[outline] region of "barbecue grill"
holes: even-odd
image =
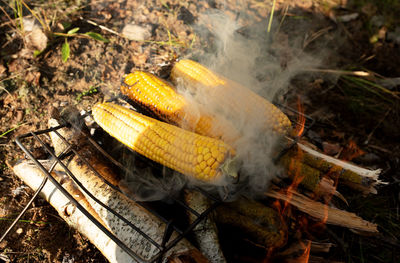
[[[62,124],[57,127],[31,132],[18,136],[16,140],[17,144],[24,152],[38,167],[46,176],[32,198],[3,235],[0,240],[3,240],[27,210],[32,203],[37,197],[48,179],[86,216],[101,230],[122,249],[134,259],[139,262],[160,262],[164,254],[178,243],[182,239],[188,236],[193,229],[202,221],[219,205],[233,196],[237,196],[246,187],[246,181],[239,179],[234,183],[236,187],[219,189],[219,192],[223,191],[224,195],[215,195],[199,187],[193,187],[193,190],[199,192],[209,200],[211,204],[209,208],[200,213],[185,204],[185,202],[178,197],[174,196],[168,196],[168,205],[163,201],[163,205],[172,206],[195,216],[193,223],[183,225],[172,217],[161,213],[154,207],[153,202],[145,202],[135,201],[166,224],[162,240],[163,241],[158,243],[147,235],[139,228],[124,218],[112,209],[94,197],[76,178],[73,173],[69,170],[65,164],[65,159],[73,155],[78,156],[80,160],[90,167],[93,172],[107,184],[114,189],[133,199],[132,195],[128,195],[102,177],[99,172],[90,165],[87,159],[76,150],[74,144],[66,140],[57,130],[66,127],[72,127],[82,134],[99,152],[103,156],[110,161],[122,172],[135,176],[129,169],[105,151],[102,147],[90,134],[80,129],[75,124],[64,120]],[[51,174],[57,164],[61,165],[67,175],[87,194],[102,206],[120,219],[145,238],[148,242],[156,247],[159,252],[150,259],[145,259],[133,251],[116,236],[107,229],[86,210],[67,190],[63,188]],[[47,169],[43,166],[28,147],[27,141],[30,138],[39,143],[45,152],[52,156],[54,160],[51,167]],[[50,134],[48,133],[53,132],[62,139],[67,146],[66,150],[57,156],[49,145],[41,137]],[[289,107],[280,105],[280,108],[291,118],[301,117],[306,119],[305,133],[314,124],[314,120],[310,117]],[[275,161],[278,161],[280,157],[296,144],[299,138],[294,138],[294,142],[290,145],[284,148],[277,156]],[[174,230],[178,233],[177,237],[171,240],[171,235]],[[299,124],[296,120],[292,120],[292,123]],[[81,118],[86,118],[84,114]]]

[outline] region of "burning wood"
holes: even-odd
[[[306,145],[301,143],[297,143],[297,146],[304,152],[303,157],[304,163],[308,164],[318,170],[325,174],[332,173],[337,174],[340,180],[358,185],[364,186],[367,192],[376,194],[377,192],[374,186],[379,185],[385,183],[378,179],[382,169],[372,170],[366,169],[350,163],[322,154]]]
[[[306,213],[311,216],[317,220],[328,224],[337,225],[344,227],[361,231],[361,232],[378,233],[377,225],[364,220],[359,217],[353,213],[348,212],[343,210],[336,209],[323,204],[319,202],[314,201],[307,197],[295,191],[292,191],[288,194],[286,194],[271,190],[272,191],[267,192],[266,196],[282,200],[296,207],[301,211]]]

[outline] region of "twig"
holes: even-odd
[[[343,70],[327,69],[309,68],[305,68],[307,69],[303,69],[303,71],[317,72],[324,73],[328,73],[342,75],[349,75],[366,77],[372,75],[368,72],[364,71],[349,71]]]
[[[301,48],[305,49],[310,43],[314,41],[321,36],[326,33],[331,29],[333,28],[332,26],[328,26],[328,27],[322,29],[312,34],[310,38],[308,39],[306,35],[306,38],[304,40],[303,47]]]
[[[380,120],[378,123],[372,130],[367,137],[366,142],[365,140],[364,144],[369,144],[367,143],[371,140],[372,136],[378,127],[381,125],[388,115],[392,110],[393,109],[389,109],[385,114]]]
[[[6,91],[4,92],[9,93],[7,94],[11,96],[11,94],[5,87],[1,86],[0,87],[1,92],[2,91]],[[3,81],[3,80],[2,79],[2,81]],[[1,93],[0,92],[0,94],[1,94]]]
[[[272,8],[271,11],[268,25],[267,32],[269,33],[271,29],[273,17],[275,8],[276,0],[273,0]]]
[[[111,33],[121,37],[126,38],[124,35],[117,32],[104,26],[100,25],[95,22],[91,20],[85,19],[81,16],[79,18],[82,20],[87,22],[88,23],[98,27],[103,30],[107,31]]]
[[[9,15],[7,13],[3,8],[4,7],[0,6],[0,10],[2,10],[2,11],[13,25],[16,29],[17,27],[17,26],[13,20],[14,19],[11,19]]]
[[[288,14],[289,5],[287,4],[286,3],[284,10],[283,16],[279,24],[277,29],[276,30],[275,35],[279,32],[282,25],[285,19]]]

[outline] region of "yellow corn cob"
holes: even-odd
[[[236,177],[235,171],[229,171],[233,166],[235,153],[234,149],[222,141],[196,134],[166,123],[161,122],[118,105],[110,103],[100,103],[93,106],[92,113],[95,121],[106,131],[121,142],[140,154],[152,160],[186,175],[191,176],[197,179],[208,182],[216,180],[223,174],[227,174],[231,176]]]
[[[232,142],[239,137],[238,133],[232,125],[223,118],[219,118],[210,114],[204,112],[203,106],[199,105],[194,102],[190,102],[183,96],[177,93],[172,85],[150,73],[142,71],[136,71],[125,76],[124,80],[121,86],[121,92],[135,102],[151,112],[160,119],[178,126],[205,136],[216,138],[220,138],[227,142]]]
[[[221,108],[230,114],[230,118],[237,118],[237,116],[241,116],[241,112],[244,111],[246,117],[261,120],[263,120],[263,126],[273,130],[279,134],[287,134],[291,129],[291,123],[287,116],[272,104],[260,96],[236,82],[229,80],[213,72],[195,61],[184,59],[176,63],[173,68],[171,74],[171,79],[177,84],[181,79],[185,86],[192,91],[199,92],[202,96],[206,96],[212,103],[221,104]]]

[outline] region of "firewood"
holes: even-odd
[[[45,198],[57,211],[59,214],[69,225],[77,230],[89,239],[102,253],[110,262],[136,262],[125,251],[120,248],[103,232],[78,209],[70,201],[51,181],[47,181],[41,192],[41,196]],[[38,188],[45,176],[41,170],[33,162],[24,160],[13,167],[13,170],[18,177],[34,190]],[[58,173],[53,173],[54,176],[69,193],[93,216],[109,229],[107,219],[96,213],[87,200],[74,183],[67,177]],[[176,258],[183,262],[207,262],[207,260],[193,247],[186,241],[182,241],[187,244],[186,249],[182,249],[182,245],[178,250],[173,248],[171,252],[167,252],[168,258],[172,263]],[[48,167],[48,160],[41,162]],[[119,229],[114,229],[114,233],[118,234]]]
[[[357,230],[361,232],[374,233],[378,233],[377,226],[376,224],[364,220],[355,214],[350,212],[333,208],[319,202],[313,200],[295,191],[290,191],[289,194],[280,192],[273,190],[271,190],[264,194],[269,197],[270,197],[284,201],[294,206],[299,210],[309,215],[315,219],[330,224]]]
[[[144,258],[149,259],[159,251],[155,246],[148,242],[144,236],[132,228],[119,218],[110,212],[97,202],[100,201],[121,215],[144,232],[151,238],[160,244],[162,240],[165,227],[165,223],[138,204],[125,196],[108,185],[91,170],[88,164],[77,156],[73,156],[71,160],[67,163],[67,167],[78,180],[92,195],[92,197],[85,192],[85,196],[92,207],[104,220],[108,227],[126,244],[138,254]],[[81,138],[76,138],[76,134],[72,128],[63,128],[58,130],[61,135],[69,141],[76,140],[80,143],[76,145],[77,151],[88,160],[89,158],[91,164],[98,163],[97,168],[102,167],[98,171],[103,178],[110,180],[117,177],[109,168],[100,166],[105,160],[99,158],[90,144],[85,140]],[[165,257],[170,257],[171,255],[185,253],[196,249],[186,240],[184,239],[179,242],[170,250],[166,253]],[[51,131],[50,135],[56,152],[62,152],[66,145],[57,140],[58,135]],[[59,125],[56,119],[50,119],[49,124],[51,128]],[[171,239],[175,239],[178,235],[174,230],[171,235]],[[110,256],[113,261],[117,260],[115,253]],[[93,196],[99,200],[94,200]],[[113,183],[117,184],[118,180]],[[115,249],[121,250],[119,247]]]
[[[226,260],[221,249],[219,240],[217,227],[212,216],[210,216],[199,223],[193,230],[194,236],[200,250],[211,262],[216,263],[222,263],[226,262]],[[197,191],[193,191],[187,190],[184,192],[185,200],[186,204],[198,213],[200,214],[210,207],[210,200],[203,195]],[[193,213],[188,212],[189,222],[193,223],[197,218]]]
[[[296,148],[302,151],[299,157],[302,161],[304,163],[318,170],[324,174],[332,174],[337,175],[340,181],[353,183],[351,185],[360,185],[364,187],[363,189],[369,189],[369,193],[377,194],[375,186],[386,183],[378,179],[381,172],[381,169],[372,170],[361,167],[346,161],[340,160],[330,156],[321,153],[302,143],[298,143]]]

